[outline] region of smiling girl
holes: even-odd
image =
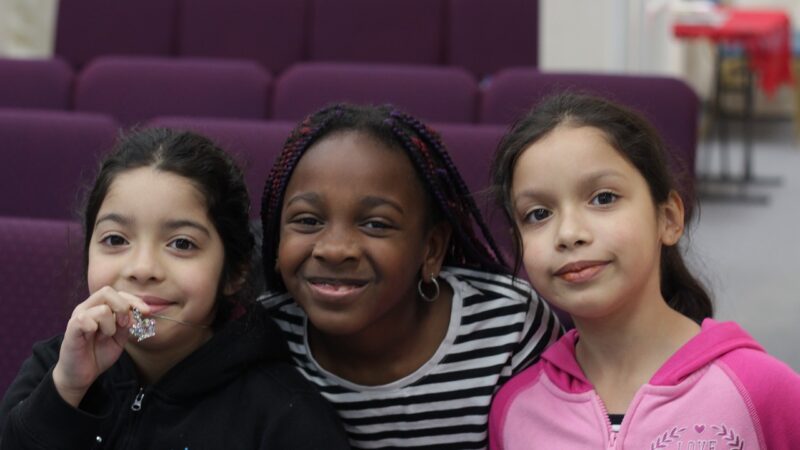
[[[499,252],[472,198],[437,134],[413,117],[388,107],[336,105],[313,114],[293,132],[269,176],[262,201],[263,253],[268,292],[263,301],[287,335],[295,364],[337,408],[355,448],[485,449],[489,403],[494,392],[510,375],[536,360],[542,349],[560,334],[560,326],[554,314],[525,281],[515,280],[498,256]]]
[[[88,298],[75,308],[63,335],[38,344],[4,397],[0,411],[0,448],[5,449],[141,449],[145,448],[186,449],[348,448],[346,438],[329,404],[288,364],[284,340],[259,307],[254,307],[245,285],[254,240],[248,228],[249,201],[241,172],[226,154],[205,138],[191,133],[154,129],[137,132],[124,137],[103,163],[87,201],[84,217]]]
[[[493,178],[498,197],[517,234],[522,260],[532,282],[546,299],[570,314],[576,327],[544,353],[540,361],[508,382],[494,398],[490,419],[491,449],[776,449],[796,448],[800,438],[800,421],[794,412],[800,400],[800,377],[787,366],[769,355],[735,323],[713,321],[711,300],[684,264],[678,243],[689,220],[686,203],[673,184],[660,138],[644,118],[614,103],[595,97],[566,93],[545,99],[516,124],[500,144],[493,167]]]

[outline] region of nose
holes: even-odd
[[[319,239],[315,242],[312,252],[312,256],[316,259],[331,264],[340,264],[351,260],[355,260],[359,257],[360,252],[357,240],[352,231],[344,229],[342,226],[331,226],[325,230],[319,235]]]
[[[140,283],[144,283],[160,281],[164,278],[164,268],[161,260],[161,256],[157,248],[152,248],[148,246],[141,246],[133,249],[130,255],[130,259],[125,266],[123,275],[129,280]]]
[[[558,226],[556,240],[556,247],[560,250],[565,250],[577,248],[591,244],[592,240],[592,234],[585,214],[578,208],[568,209],[560,211],[558,219]]]

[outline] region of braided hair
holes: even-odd
[[[271,290],[285,290],[282,279],[271,263],[277,259],[283,199],[290,178],[300,159],[307,150],[322,139],[335,133],[351,131],[360,132],[376,139],[388,147],[404,151],[409,158],[425,189],[432,223],[446,220],[453,230],[444,264],[500,273],[510,273],[493,238],[477,206],[438,134],[419,120],[389,105],[377,106],[365,106],[346,104],[336,104],[324,108],[305,118],[290,134],[267,179],[262,197],[261,216],[264,237],[262,247],[266,287]],[[475,225],[480,235],[476,234]]]

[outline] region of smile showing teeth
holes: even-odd
[[[341,298],[359,292],[366,284],[365,282],[352,280],[340,280],[318,279],[309,280],[312,289],[323,297],[334,298]]]

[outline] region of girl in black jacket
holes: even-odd
[[[85,251],[89,297],[75,308],[63,335],[38,344],[0,404],[0,449],[285,449],[348,448],[347,439],[333,411],[312,386],[288,363],[284,341],[260,309],[247,306],[246,279],[254,241],[248,227],[249,200],[241,172],[227,155],[203,137],[187,132],[152,129],[125,136],[102,165],[88,199],[84,215]]]

